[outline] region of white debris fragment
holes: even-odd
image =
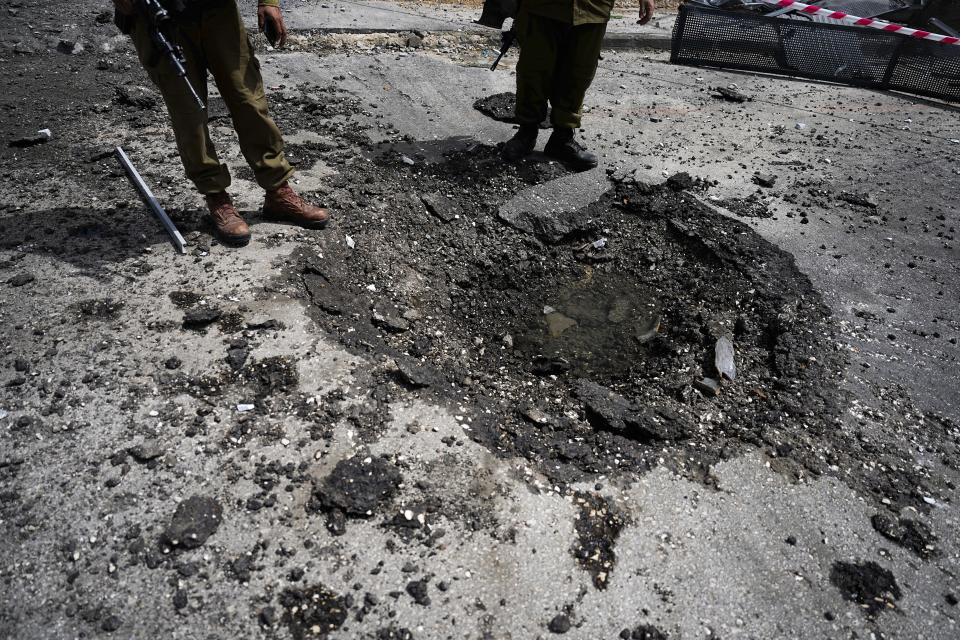
[[[236,407],[237,411],[242,413],[251,411],[255,409],[255,405],[251,404],[238,404]]]
[[[347,235],[345,238],[348,248],[353,249],[354,249],[356,245],[354,240],[351,236]]]

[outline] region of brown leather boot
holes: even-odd
[[[264,217],[272,220],[287,222],[311,229],[320,229],[326,226],[330,218],[329,211],[306,202],[286,183],[274,191],[267,191],[263,208]]]
[[[214,230],[214,234],[223,244],[231,246],[244,246],[249,243],[251,235],[249,227],[234,206],[230,197],[225,191],[217,194],[206,195],[206,200]]]

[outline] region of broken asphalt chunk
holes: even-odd
[[[575,388],[576,395],[583,403],[587,416],[588,421],[596,428],[609,431],[618,432],[625,432],[627,419],[634,411],[634,406],[628,399],[603,386],[586,379],[578,379]]]
[[[402,384],[410,388],[426,388],[432,386],[436,380],[436,374],[425,367],[410,361],[401,360],[396,363],[397,367],[397,377]]]
[[[743,103],[752,100],[752,98],[733,87],[716,87],[714,97],[723,100],[735,103]]]
[[[410,323],[406,320],[397,316],[389,310],[378,309],[374,309],[371,320],[374,325],[391,333],[402,333],[410,330]]]
[[[223,510],[218,501],[210,497],[194,496],[179,504],[170,523],[162,535],[162,540],[171,546],[192,549],[203,545],[217,530],[222,522]]]
[[[677,440],[689,437],[690,429],[687,420],[676,411],[671,408],[663,406],[650,406],[640,407],[615,391],[586,379],[579,379],[575,386],[575,393],[583,404],[587,419],[594,428],[621,434],[629,438],[643,442]]]
[[[554,634],[566,634],[571,628],[571,622],[568,616],[561,614],[557,614],[548,624],[548,630]]]
[[[842,200],[850,204],[875,209],[879,206],[877,202],[871,194],[863,193],[842,192],[839,197]]]
[[[145,463],[160,457],[164,452],[158,442],[151,440],[133,446],[128,449],[130,455],[139,462]]]
[[[223,314],[221,310],[217,308],[202,308],[191,310],[186,312],[183,319],[183,327],[186,329],[201,329],[215,322],[221,318]]]
[[[134,85],[132,86],[120,86],[115,89],[115,101],[121,105],[133,107],[139,109],[150,109],[154,107],[158,104],[158,94],[152,90],[143,86]]]
[[[445,223],[453,222],[461,213],[459,208],[455,202],[440,193],[425,194],[421,196],[421,200],[430,213]]]
[[[314,487],[313,495],[308,506],[308,510],[315,511],[339,510],[348,515],[356,517],[369,517],[381,506],[392,499],[402,481],[402,474],[394,465],[379,457],[362,459],[356,456],[349,459],[340,461],[331,473]]]
[[[520,231],[539,237],[549,243],[556,243],[581,230],[589,223],[579,212],[557,212],[537,211],[513,206],[508,202],[498,211],[498,217],[504,222]]]
[[[667,179],[666,184],[673,191],[678,192],[691,189],[696,183],[695,179],[686,172],[678,172]]]
[[[50,129],[43,129],[31,135],[27,135],[10,141],[8,146],[15,148],[26,148],[43,144],[44,144],[53,138]]]
[[[428,593],[428,585],[425,579],[418,581],[412,581],[406,585],[406,591],[413,599],[416,604],[423,606],[429,606],[431,603],[431,599]]]
[[[704,378],[693,383],[694,387],[704,395],[708,397],[715,397],[719,395],[720,389],[720,382],[713,378]]]
[[[22,272],[10,278],[7,282],[14,287],[20,287],[35,281],[36,277],[32,273],[26,272]]]
[[[777,178],[777,174],[761,173],[756,173],[752,178],[754,183],[765,188],[771,188],[775,185]]]

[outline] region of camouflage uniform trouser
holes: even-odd
[[[204,10],[199,17],[181,19],[175,41],[183,47],[189,79],[204,102],[208,95],[207,72],[211,74],[231,116],[241,150],[261,187],[271,190],[281,186],[294,172],[285,157],[281,133],[270,117],[259,66],[235,2],[227,2],[220,6]],[[209,133],[207,112],[200,110],[181,81],[162,57],[151,67],[152,47],[149,35],[142,20],[137,20],[131,35],[141,61],[163,97],[171,119],[181,159],[187,175],[201,193],[207,194],[225,191],[232,181],[227,167],[220,162]]]
[[[517,98],[516,117],[521,124],[541,123],[546,117],[548,100],[552,108],[551,123],[555,128],[580,128],[582,107],[586,92],[594,79],[607,23],[592,23],[577,26],[550,18],[523,12],[518,19],[517,31],[521,49],[517,70]]]

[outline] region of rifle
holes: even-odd
[[[502,43],[499,55],[491,67],[491,71],[495,71],[500,62],[516,40],[516,20],[520,11],[520,0],[516,0],[515,4],[512,0],[485,0],[481,17],[476,23],[490,27],[501,28],[507,17],[513,17],[514,21],[510,30],[502,33]]]
[[[160,59],[164,58],[184,84],[187,90],[201,111],[206,111],[206,106],[191,83],[185,67],[185,58],[181,47],[172,43],[168,33],[174,22],[168,10],[157,0],[135,0],[136,11],[143,18],[153,46],[153,52],[149,63],[150,67],[156,65]],[[133,26],[132,21],[118,13],[116,17],[117,26],[124,34],[129,34]],[[182,0],[174,0],[178,3]]]
[[[491,66],[491,71],[495,71],[501,60],[509,50],[516,38],[515,27],[511,26],[510,30],[502,33],[502,43],[499,55]]]

